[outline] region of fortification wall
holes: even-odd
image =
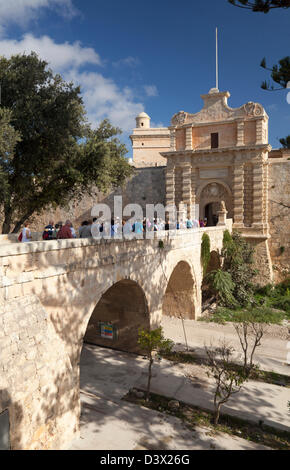
[[[123,196],[123,207],[132,203],[139,204],[142,208],[145,214],[146,204],[165,204],[165,167],[152,167],[135,169],[135,173],[127,182],[123,188],[119,188],[107,195],[96,191],[95,196],[84,196],[81,201],[73,202],[64,208],[50,209],[44,211],[33,219],[31,223],[31,229],[34,231],[42,231],[44,226],[47,225],[51,218],[55,223],[69,219],[72,221],[75,228],[79,227],[82,221],[91,218],[91,209],[97,203],[103,203],[108,204],[112,212],[114,205],[114,196]]]
[[[283,158],[269,159],[269,224],[271,237],[269,241],[269,245],[270,253],[273,265],[274,279],[277,282],[285,278],[290,272],[290,160]]]

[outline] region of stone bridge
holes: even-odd
[[[153,327],[159,325],[163,314],[195,319],[201,314],[201,290],[202,274],[200,258],[202,233],[208,233],[211,243],[211,250],[214,254],[221,249],[224,229],[231,229],[231,220],[227,220],[226,225],[204,229],[180,231],[172,238],[169,232],[158,232],[153,239],[127,241],[82,239],[35,242],[24,244],[0,244],[0,432],[6,422],[8,445],[13,449],[63,449],[79,430],[80,404],[79,381],[79,365],[83,341],[138,353],[137,336],[139,327]],[[113,336],[103,337],[106,323],[112,326]]]

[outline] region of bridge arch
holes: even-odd
[[[128,279],[122,279],[114,284],[103,293],[86,323],[86,330],[83,339],[83,343],[89,343],[129,352],[139,352],[139,348],[137,342],[139,328],[150,328],[150,318],[147,300],[144,292],[141,286],[135,281]]]
[[[195,319],[196,315],[197,293],[197,286],[194,272],[188,261],[181,260],[175,266],[168,280],[163,300],[162,309],[162,314],[166,316],[187,318],[188,319]]]

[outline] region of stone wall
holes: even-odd
[[[270,253],[273,265],[274,278],[276,282],[283,280],[286,276],[290,274],[290,160],[283,158],[269,159],[269,224],[271,237],[269,241],[269,245]]]
[[[31,223],[31,229],[37,231],[42,231],[51,218],[55,223],[69,219],[72,221],[75,228],[79,227],[82,221],[91,218],[91,209],[97,203],[103,203],[108,204],[112,211],[114,206],[114,196],[123,196],[123,207],[132,203],[138,204],[143,208],[145,218],[145,212],[146,204],[165,204],[165,167],[154,167],[135,169],[135,173],[123,188],[119,188],[109,194],[105,195],[101,193],[96,193],[96,195],[91,197],[89,196],[83,197],[81,201],[72,203],[63,208],[51,209],[46,210],[41,214],[33,219]]]
[[[32,450],[43,449],[59,449],[64,447],[78,431],[79,402],[69,360],[61,341],[56,335],[45,310],[36,296],[30,295],[3,302],[0,315],[0,413],[5,410],[9,410],[10,434],[10,445],[13,450],[24,449]]]

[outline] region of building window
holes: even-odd
[[[212,133],[211,136],[211,146],[212,150],[214,148],[218,148],[219,146],[219,134],[217,133]]]

